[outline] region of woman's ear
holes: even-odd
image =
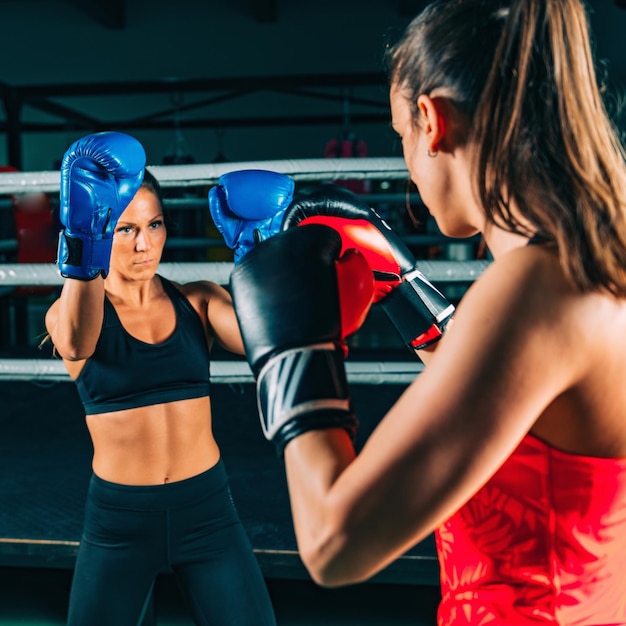
[[[429,154],[434,155],[438,152],[445,137],[445,121],[441,99],[437,98],[432,98],[425,94],[421,94],[417,100],[417,106],[422,118],[421,122],[428,142],[428,150]]]

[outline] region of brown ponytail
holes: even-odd
[[[623,148],[604,108],[593,62],[587,19],[584,8],[578,0],[519,0],[513,3],[494,56],[493,64],[476,114],[473,139],[479,147],[478,170],[478,192],[490,220],[522,233],[526,231],[511,213],[510,206],[515,205],[521,216],[557,246],[565,275],[584,292],[601,286],[618,295],[626,295],[626,174]]]
[[[469,140],[477,149],[476,170],[477,192],[489,221],[523,235],[535,230],[557,246],[565,276],[582,291],[604,288],[619,296],[626,296],[626,155],[605,108],[594,66],[587,17],[581,0],[437,0],[412,22],[402,39],[387,53],[391,83],[402,88],[412,103],[420,95],[442,87],[454,103],[468,116]]]

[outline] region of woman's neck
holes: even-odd
[[[527,245],[529,237],[509,232],[495,225],[489,225],[483,231],[484,240],[494,259],[496,259],[514,249]]]

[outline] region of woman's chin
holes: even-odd
[[[444,236],[457,239],[465,239],[477,235],[480,231],[472,225],[466,224],[458,224],[460,223],[453,224],[442,221],[438,221],[435,219],[439,230]]]

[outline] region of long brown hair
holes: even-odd
[[[468,118],[468,140],[476,149],[476,190],[489,221],[525,236],[536,230],[544,239],[556,245],[565,276],[583,292],[602,287],[615,294],[626,297],[626,155],[617,132],[605,108],[593,58],[587,14],[581,0],[440,0],[432,4],[410,24],[401,40],[386,53],[391,83],[400,87],[413,104],[419,95],[440,87]]]

